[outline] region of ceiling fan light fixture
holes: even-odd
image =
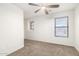
[[[46,15],[50,14],[48,12],[49,7],[50,8],[57,8],[61,5],[57,4],[53,4],[49,5],[45,4],[47,5],[41,5],[33,3],[29,3],[29,5],[41,7],[34,12],[36,13],[40,11],[40,10],[44,10]]]
[[[47,8],[45,7],[41,7],[41,9],[45,10]]]

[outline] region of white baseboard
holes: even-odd
[[[75,48],[79,53],[79,46],[76,45]]]
[[[70,44],[66,45],[68,44],[57,43],[59,42],[48,41],[40,40],[41,39],[37,40],[33,39],[27,39],[29,40],[33,40],[37,41],[44,42],[55,44],[63,45],[68,46],[72,46],[73,48],[73,45],[68,45]],[[26,40],[26,39],[25,38],[25,40]]]
[[[0,54],[0,56],[6,56],[18,50],[19,49],[23,48],[24,46],[25,45],[21,45],[21,46],[15,48],[17,49],[13,49],[9,52],[4,53]]]

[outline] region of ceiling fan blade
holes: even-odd
[[[34,12],[36,13],[41,9],[38,9]]]
[[[49,5],[45,7],[49,8],[58,8],[60,6],[58,5]]]
[[[45,14],[48,15],[49,14],[46,8],[45,10]]]
[[[40,6],[34,3],[28,3],[29,5],[36,6]]]

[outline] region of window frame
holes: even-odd
[[[64,37],[68,38],[69,36],[69,17],[68,16],[65,16],[61,17],[56,17],[55,20],[55,30],[54,28],[55,32],[54,30],[55,34],[55,37]],[[57,27],[56,24],[56,20],[61,18],[67,18],[67,26],[59,26]],[[57,31],[56,33],[56,28],[62,28],[67,28],[67,36],[64,36],[62,35],[63,36],[59,35],[61,36],[56,35]]]
[[[34,30],[34,21],[30,21],[30,25],[29,23],[30,27],[30,30]]]

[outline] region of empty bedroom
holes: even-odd
[[[79,33],[79,3],[0,3],[0,56],[79,56],[79,35],[78,37]]]

